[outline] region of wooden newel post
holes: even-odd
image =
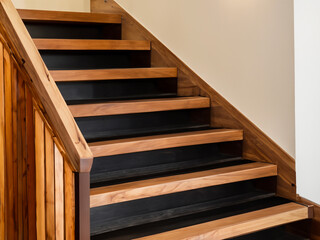
[[[75,235],[77,240],[90,240],[90,173],[88,172],[81,172],[79,173],[75,173],[76,195],[76,229],[75,227],[76,232]]]

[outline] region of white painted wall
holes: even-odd
[[[90,12],[90,0],[12,0],[16,8],[23,9],[32,9],[47,10],[68,11],[89,12]]]
[[[296,88],[295,92],[296,96],[296,157],[297,179],[297,190],[300,195],[310,200],[320,204],[320,142],[319,138],[320,134],[320,13],[320,0],[294,0],[295,8],[295,68]]]
[[[207,82],[281,146],[291,155],[295,156],[294,90],[293,0],[204,0],[198,1],[188,0],[116,0],[123,7],[158,38],[171,50]]]

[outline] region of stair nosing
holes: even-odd
[[[140,51],[150,51],[151,47],[150,41],[140,40],[104,40],[98,39],[100,40],[94,39],[53,39],[37,38],[32,39],[38,50],[93,50],[91,51],[98,50],[112,50],[110,51],[117,50],[126,50],[131,51],[129,50]]]
[[[50,71],[50,73],[56,82],[69,82],[91,81],[112,80],[140,79],[165,78],[176,78],[178,74],[177,68],[173,67],[153,67],[151,68],[141,68],[107,69],[71,70],[54,70]]]
[[[130,138],[97,142],[89,143],[89,147],[93,153],[94,157],[98,157],[109,156],[128,153],[148,151],[162,149],[178,147],[197,145],[221,142],[238,141],[243,140],[243,130],[225,129],[214,129],[212,130],[206,130],[173,134],[156,135],[144,137]]]
[[[210,108],[210,98],[204,97],[178,97],[176,98],[164,98],[150,99],[134,100],[112,101],[101,103],[80,104],[76,105],[69,105],[69,108],[72,114],[75,118],[82,117],[108,116],[113,115],[144,113],[152,112],[169,111],[178,110],[193,109]]]

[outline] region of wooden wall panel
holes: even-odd
[[[63,157],[60,152],[56,144],[55,147],[55,198],[55,205],[56,225],[55,223],[56,231],[56,239],[59,240],[63,240],[64,238],[64,170]]]
[[[35,171],[36,179],[36,215],[37,239],[46,239],[46,229],[45,225],[46,223],[45,200],[45,152],[44,139],[45,141],[44,134],[44,124],[41,117],[37,111],[35,111],[35,150],[35,157],[36,173]]]
[[[62,142],[54,132],[47,115],[34,90],[31,86],[31,80],[24,70],[24,66],[20,65],[16,60],[17,59],[5,40],[2,26],[0,26],[0,240],[17,240],[67,239],[74,240],[76,228],[75,207],[76,196],[74,167],[67,157],[67,153]]]
[[[51,133],[50,132],[46,126],[45,131],[45,147],[46,169],[46,236],[48,240],[55,239],[55,185],[55,168],[54,149],[54,145]]]

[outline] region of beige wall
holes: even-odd
[[[199,1],[189,0],[118,0],[116,1],[137,19],[179,57],[185,62],[198,74],[281,146],[291,155],[295,156],[294,95],[294,60],[293,27],[293,0],[203,0]]]
[[[90,0],[12,0],[16,8],[25,9],[32,9],[49,10],[70,11],[89,12],[90,10]]]

